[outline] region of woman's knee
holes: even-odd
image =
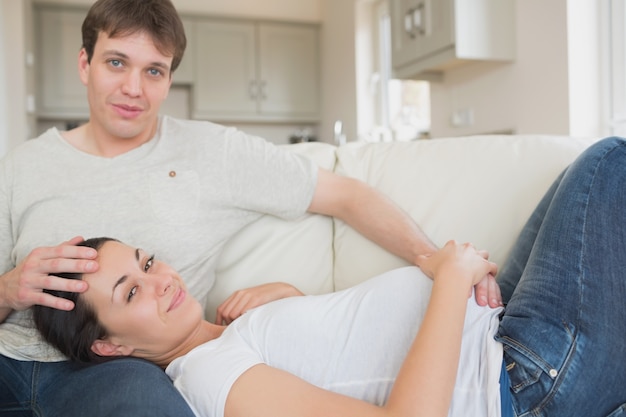
[[[608,137],[600,140],[589,147],[581,156],[578,160],[587,161],[594,161],[607,159],[609,155],[614,156],[618,161],[623,160],[626,156],[626,139],[614,136],[615,137]],[[621,152],[612,152],[614,151],[623,151]]]

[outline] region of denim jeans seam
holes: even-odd
[[[508,346],[516,351],[532,360],[536,364],[546,373],[552,368],[550,364],[543,360],[544,359],[532,351],[516,340],[508,336],[499,336],[500,341],[506,340]]]
[[[37,387],[39,378],[40,370],[40,364],[36,362],[33,367],[31,381],[31,394],[29,402],[30,402],[30,408],[35,416],[41,416],[38,404],[37,392]]]

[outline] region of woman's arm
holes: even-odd
[[[457,371],[463,326],[468,295],[473,285],[488,273],[496,274],[496,267],[469,245],[450,242],[432,256],[421,256],[418,260],[419,266],[434,277],[431,298],[421,327],[407,355],[385,406],[379,407],[318,388],[288,373],[263,365],[257,365],[245,372],[234,384],[227,398],[225,417],[245,417],[251,415],[259,417],[299,417],[338,416],[342,417],[425,416],[429,417],[446,416],[449,408]]]
[[[293,285],[283,282],[272,282],[236,291],[232,294],[217,307],[215,323],[219,325],[227,325],[240,316],[248,310],[267,303],[288,297],[305,295]]]

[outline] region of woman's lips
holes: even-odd
[[[185,300],[186,296],[186,292],[181,288],[179,288],[175,293],[172,299],[169,307],[167,311],[171,311],[175,309]]]

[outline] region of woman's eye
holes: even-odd
[[[135,286],[133,287],[132,287],[128,294],[127,298],[127,302],[130,302],[132,298],[136,295],[137,289],[139,287]]]
[[[153,265],[154,261],[154,255],[153,255],[149,257],[144,266],[144,272],[148,272]]]

